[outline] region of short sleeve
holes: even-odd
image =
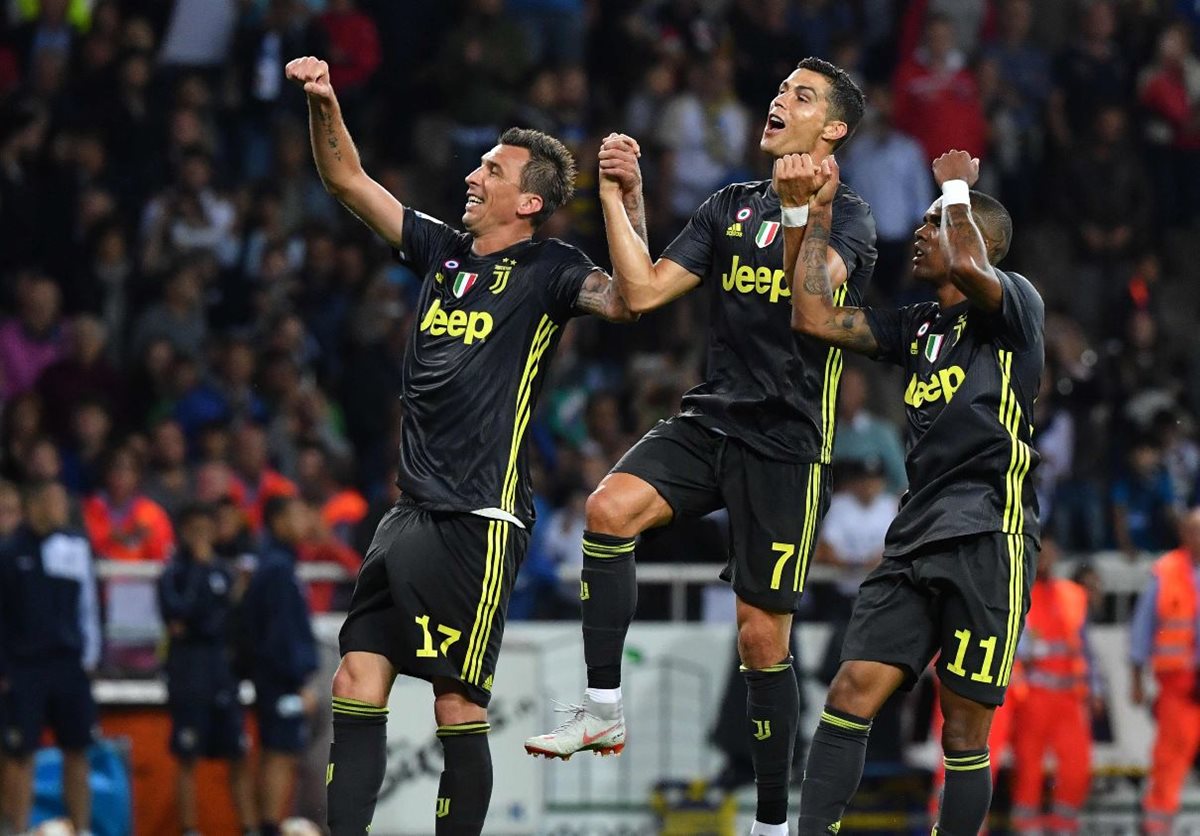
[[[587,255],[575,247],[560,241],[553,241],[553,245],[561,250],[560,258],[556,262],[556,266],[546,285],[546,308],[555,322],[562,323],[581,313],[575,306],[584,283],[589,275],[600,270]]]
[[[1023,350],[1041,342],[1041,337],[1044,327],[1044,303],[1039,293],[1027,279],[1018,274],[995,270],[1002,289],[1001,309],[992,316],[992,321],[1015,350]]]
[[[855,306],[861,305],[865,296],[866,286],[877,259],[875,222],[868,203],[848,194],[845,199],[837,202],[832,213],[832,226],[830,232],[829,245],[841,258],[846,267],[848,292],[845,304]]]
[[[401,250],[393,250],[393,254],[397,261],[409,265],[419,274],[425,274],[437,261],[441,254],[451,249],[463,238],[468,237],[438,220],[412,208],[406,208],[403,225]]]
[[[913,305],[897,309],[865,308],[864,312],[868,325],[879,348],[874,359],[887,361],[901,366],[905,365],[905,354],[912,329],[912,322],[921,315],[926,305]]]
[[[717,200],[725,192],[717,192],[706,200],[692,215],[685,227],[664,251],[662,257],[671,260],[702,279],[708,274],[712,261],[713,243],[715,239]]]

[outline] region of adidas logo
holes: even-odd
[[[490,693],[492,689],[493,685],[493,675],[490,674],[485,680],[482,686],[484,690]]]
[[[739,222],[733,222],[726,230],[727,237],[732,237],[739,238],[743,237],[743,233],[742,224]]]

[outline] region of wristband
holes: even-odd
[[[787,227],[804,227],[807,223],[809,212],[809,207],[805,205],[798,207],[781,207],[781,218],[782,226]]]
[[[966,181],[961,179],[954,179],[945,182],[942,186],[942,197],[943,207],[958,204],[970,206],[969,187]]]

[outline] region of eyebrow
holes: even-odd
[[[786,80],[780,84],[780,92],[792,92],[797,94],[801,91],[806,91],[813,95],[815,98],[819,98],[820,94],[816,89],[808,85],[798,84],[791,86],[789,86]]]

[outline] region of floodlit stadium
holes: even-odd
[[[1200,3],[1165,0],[9,0],[0,7],[0,836],[362,836],[780,836],[818,834],[1179,834],[1200,832],[1200,142]]]

